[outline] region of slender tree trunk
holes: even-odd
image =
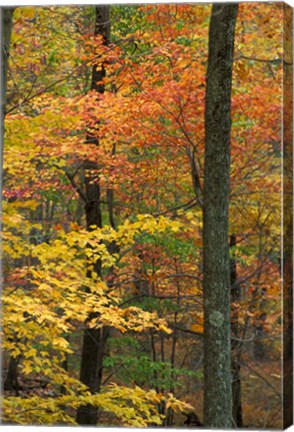
[[[92,393],[96,393],[100,391],[101,386],[103,363],[104,349],[109,333],[109,328],[101,328],[97,329],[87,329],[84,331],[80,375],[80,381],[87,385]],[[96,164],[90,161],[84,164],[85,180],[85,188],[86,202],[85,209],[87,229],[90,231],[92,226],[102,227],[102,221],[101,198],[99,180],[93,181],[93,174],[90,172],[97,169]],[[108,45],[110,34],[110,25],[109,6],[95,6],[95,35],[102,35],[104,39],[104,44]],[[83,425],[96,425],[98,412],[96,407],[89,405],[79,407],[77,414],[77,423]],[[92,72],[91,90],[96,90],[99,94],[104,94],[104,86],[102,81],[106,74],[104,65],[97,67],[94,65]],[[98,138],[89,134],[86,141],[90,144],[99,145]],[[95,272],[102,277],[101,264],[99,259],[95,265]]]
[[[267,316],[266,311],[266,289],[261,287],[260,281],[262,274],[262,267],[257,272],[256,277],[257,275],[256,287],[254,291],[255,315],[254,326],[254,330],[255,336],[253,342],[253,352],[255,360],[262,361],[266,359],[266,353],[264,341],[265,334],[264,325]],[[259,228],[259,243],[258,258],[260,263],[262,263],[264,259],[264,234],[263,225],[261,222],[258,228]]]
[[[2,34],[2,86],[2,99],[1,97],[2,103],[2,113],[5,114],[6,95],[7,81],[8,63],[10,48],[10,40],[11,40],[13,13],[15,8],[9,8],[5,7],[1,8]]]
[[[169,389],[170,393],[174,393],[175,387],[174,385],[176,381],[176,377],[173,370],[176,365],[176,355],[178,339],[178,332],[176,328],[173,330],[172,341],[171,354],[170,358],[171,372],[171,379],[172,383]],[[174,316],[173,321],[175,326],[177,326],[180,306],[181,300],[180,302],[181,288],[180,283],[178,279],[176,280],[177,290],[177,305],[178,309],[174,312]],[[173,425],[173,421],[174,415],[173,410],[169,408],[167,411],[166,420],[166,426],[170,427]],[[179,274],[179,271],[176,259],[175,260],[175,272]]]
[[[7,8],[0,8],[1,24],[1,39],[2,43],[1,58],[1,67],[2,77],[0,89],[1,111],[2,115],[1,120],[0,157],[0,164],[1,168],[0,179],[0,214],[2,214],[2,201],[3,179],[3,156],[4,134],[4,122],[6,102],[7,86],[7,77],[9,53],[10,49],[10,44],[12,29],[12,23],[14,8]],[[14,388],[17,395],[18,393],[17,366],[18,361],[15,357],[10,357],[8,372],[4,385],[4,390],[11,390]],[[3,262],[1,256],[0,261],[0,278],[3,279]],[[0,218],[0,231],[2,231],[2,221]],[[0,247],[2,250],[2,239],[0,239]]]
[[[234,43],[234,34],[238,8],[237,4],[219,4],[213,4],[209,32],[209,45],[208,66],[206,82],[205,135],[205,157],[203,207],[203,249],[204,259],[203,263],[204,279],[203,285],[204,291],[204,423],[206,427],[230,428],[232,424],[231,353],[230,338],[230,267],[228,233],[228,213],[229,203],[231,108],[231,97],[232,75]]]
[[[1,147],[0,156],[0,163],[1,167],[0,180],[0,193],[2,198],[2,184],[3,180],[2,176],[3,156],[4,130],[4,122],[6,101],[7,87],[7,75],[9,54],[10,48],[10,44],[12,29],[12,25],[13,13],[15,8],[10,8],[4,7],[0,8],[1,26],[1,39],[2,43],[1,56],[1,69],[2,77],[0,89],[1,111],[2,114],[1,119],[1,127],[0,149]],[[2,199],[0,199],[0,212],[2,215]],[[2,258],[1,260],[1,269],[0,267],[1,278],[2,280]],[[0,228],[2,232],[2,223],[0,219]],[[1,245],[1,239],[0,241],[0,247]]]
[[[234,427],[243,427],[242,414],[241,387],[241,353],[242,345],[239,324],[239,303],[241,299],[241,286],[237,282],[237,268],[235,254],[235,250],[231,249],[230,266],[230,273],[231,295],[231,334],[232,332],[231,349],[232,375],[232,392],[233,414]],[[230,237],[230,248],[236,248],[236,235],[232,234]]]

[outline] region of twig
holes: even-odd
[[[280,400],[281,398],[281,396],[274,387],[266,378],[253,368],[247,364],[242,362],[240,362],[241,365],[245,367],[253,373],[268,385],[278,397]]]
[[[242,59],[259,62],[272,64],[277,65],[281,64],[283,62],[285,65],[290,66],[294,64],[292,63],[290,63],[281,58],[269,59],[265,59],[253,57],[249,57],[244,55],[240,53],[240,56],[237,58],[235,58],[235,61]]]
[[[58,80],[41,89],[34,94],[28,97],[25,97],[22,101],[17,104],[16,104],[9,109],[4,111],[4,115],[9,114],[19,107],[19,106],[24,105],[33,99],[41,95],[42,94],[47,92],[53,88],[57,85],[65,81],[74,76],[75,73],[79,72],[88,66],[91,66],[93,62],[94,62],[101,58],[105,55],[104,51],[103,53],[99,54],[83,64],[74,69],[74,70]],[[129,42],[131,38],[123,39],[120,43],[114,44],[108,48],[107,53],[111,52],[112,51],[117,47],[124,44],[125,42]]]

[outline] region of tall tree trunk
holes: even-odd
[[[0,98],[2,105],[1,131],[0,146],[1,146],[0,157],[0,164],[1,168],[0,179],[0,192],[1,196],[0,201],[0,214],[2,214],[2,201],[3,179],[3,154],[4,132],[4,121],[6,101],[7,85],[7,75],[10,44],[12,29],[12,21],[14,8],[0,8],[1,22],[1,39],[2,43],[1,60],[1,67],[2,77],[0,94]],[[8,373],[4,384],[4,388],[10,390],[15,386],[16,391],[18,391],[17,374],[17,359],[13,357],[10,358]],[[0,278],[3,279],[3,265],[2,258],[0,258]],[[2,231],[2,221],[0,218],[0,231]],[[2,250],[2,240],[0,240],[0,247]]]
[[[5,7],[1,9],[1,22],[2,26],[1,30],[2,42],[2,93],[2,113],[5,114],[6,94],[7,81],[8,63],[10,48],[10,42],[11,38],[12,28],[13,13],[15,8],[9,8]]]
[[[237,268],[235,255],[236,239],[236,235],[232,234],[230,237],[230,247],[231,249],[230,266],[231,301],[231,332],[232,336],[231,345],[232,378],[232,393],[233,415],[234,427],[243,427],[242,412],[241,389],[241,353],[242,345],[239,324],[239,303],[241,299],[241,286],[237,282]]]
[[[264,325],[267,316],[266,311],[266,289],[261,287],[260,281],[262,274],[262,268],[257,270],[256,277],[256,287],[254,291],[254,301],[256,314],[254,322],[254,330],[255,336],[253,342],[253,352],[255,360],[262,361],[266,359],[266,353],[264,341],[265,334]],[[264,231],[263,226],[261,223],[259,227],[259,235],[258,258],[260,263],[262,263],[264,259]]]
[[[83,336],[83,342],[80,375],[80,380],[87,385],[92,393],[99,392],[101,385],[104,350],[109,331],[106,327],[99,329],[86,329]],[[96,178],[97,174],[91,174],[91,171],[97,169],[96,164],[90,161],[84,164],[85,178],[85,188],[86,202],[85,209],[87,229],[90,231],[92,226],[102,227],[102,215],[99,179]],[[110,34],[110,25],[109,6],[95,6],[95,29],[94,34],[103,36],[105,45],[108,45]],[[79,408],[77,414],[77,423],[83,425],[96,425],[98,412],[97,408],[90,405],[86,405]],[[92,72],[91,90],[96,90],[99,94],[104,94],[104,86],[102,81],[106,74],[104,65],[97,67],[94,65]],[[99,145],[98,139],[90,134],[87,137],[87,143],[92,144]],[[101,266],[100,259],[95,264],[95,272],[102,277]],[[92,180],[95,176],[95,181]]]
[[[231,354],[230,337],[230,267],[228,233],[228,216],[230,185],[230,142],[231,120],[231,92],[235,26],[238,8],[237,4],[219,4],[213,4],[210,24],[208,66],[206,81],[205,136],[205,157],[203,203],[203,249],[204,259],[203,263],[204,279],[203,285],[204,291],[204,423],[206,427],[230,428],[232,424]]]
[[[1,127],[0,149],[1,147],[0,156],[0,164],[1,168],[0,179],[0,193],[2,198],[3,180],[3,154],[4,132],[4,122],[6,101],[7,87],[7,75],[9,54],[10,48],[10,44],[12,29],[12,25],[13,13],[15,8],[10,8],[4,7],[0,8],[1,26],[1,39],[2,43],[1,56],[1,69],[2,77],[0,89],[1,111],[2,114],[1,119]],[[2,260],[1,258],[0,275],[2,281]],[[2,199],[0,200],[0,214],[2,214]],[[0,229],[2,232],[2,222],[0,219]],[[0,241],[0,248],[1,246],[1,239]]]

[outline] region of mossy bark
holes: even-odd
[[[204,260],[203,264],[204,278],[203,286],[204,291],[204,427],[230,428],[232,424],[231,352],[230,337],[230,265],[228,236],[229,232],[228,216],[230,185],[230,142],[231,120],[231,97],[234,39],[234,34],[238,8],[237,4],[213,4],[210,23],[208,66],[206,81],[205,142],[204,190],[203,201],[203,246]]]
[[[1,31],[2,35],[2,94],[2,113],[5,114],[6,96],[7,79],[8,69],[8,64],[10,48],[10,44],[12,31],[13,21],[13,13],[15,8],[9,8],[5,7],[1,9],[2,27]]]

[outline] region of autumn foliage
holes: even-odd
[[[123,425],[139,427],[151,425],[182,426],[186,414],[194,410],[202,419],[202,352],[203,330],[202,261],[202,210],[204,143],[205,78],[208,52],[208,30],[211,8],[208,4],[160,4],[137,6],[111,6],[111,42],[106,46],[100,36],[93,36],[94,11],[92,7],[24,7],[15,9],[10,51],[5,122],[3,210],[3,357],[4,377],[3,422],[17,424],[75,424],[78,406],[89,404],[99,408],[98,425]],[[240,296],[231,306],[232,321],[237,320],[241,371],[243,422],[247,428],[281,428],[281,292],[281,132],[283,7],[281,3],[240,3],[236,32],[233,75],[230,234],[236,236],[236,244],[229,249],[235,263]],[[79,379],[82,334],[86,329],[111,328],[103,357],[102,387],[99,393],[92,393]],[[99,184],[102,225],[85,229],[85,178]],[[104,94],[90,91],[92,67],[105,68]],[[89,143],[86,138],[90,133],[97,143]],[[97,273],[97,261],[102,271]]]

